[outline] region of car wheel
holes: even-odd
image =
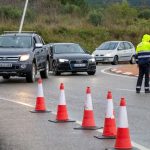
[[[3,77],[2,75],[3,79],[9,79],[10,77],[10,75],[3,75]]]
[[[53,74],[55,75],[59,75],[62,74],[58,71],[57,70],[57,64],[55,60],[53,63]]]
[[[117,65],[118,63],[118,56],[114,56],[114,58],[112,64],[113,65]]]
[[[40,72],[41,77],[44,78],[48,78],[49,74],[49,63],[50,62],[46,61],[45,68],[44,70]]]
[[[26,77],[26,81],[30,83],[36,82],[35,81],[36,76],[36,72],[37,72],[35,63],[33,63],[31,68],[29,72],[27,73]]]
[[[88,73],[87,71],[88,75],[95,75],[96,71],[88,71]]]
[[[135,64],[136,62],[135,56],[132,56],[130,62],[130,64]]]

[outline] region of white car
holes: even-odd
[[[136,62],[135,59],[135,54],[136,54],[134,45],[130,42],[126,41],[108,41],[103,43],[91,54],[95,57],[96,61],[96,63],[103,62],[110,62],[115,65],[119,63],[117,62],[124,61],[128,61],[132,64],[134,64]]]

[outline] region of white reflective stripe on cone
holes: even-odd
[[[87,94],[87,99],[85,100],[85,104],[84,109],[87,110],[93,110],[92,100],[91,95],[92,94]]]
[[[106,116],[106,118],[114,118],[113,110],[113,106],[112,99],[109,99],[107,103]]]
[[[128,122],[127,113],[126,106],[120,106],[119,112],[118,123],[118,127],[121,128],[128,128]]]
[[[43,90],[43,88],[42,83],[39,83],[38,86],[38,97],[44,97]]]
[[[65,94],[64,90],[60,90],[59,105],[66,105]]]

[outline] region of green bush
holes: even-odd
[[[102,21],[103,14],[99,11],[95,10],[94,10],[90,12],[88,18],[88,22],[94,25],[95,26],[101,25]]]
[[[4,20],[9,20],[7,19],[16,20],[20,20],[23,12],[23,10],[19,8],[10,6],[1,6],[0,9],[0,18]],[[33,21],[33,20],[35,17],[35,13],[34,13],[30,10],[28,8],[26,15],[27,20],[29,21]]]
[[[138,18],[149,19],[150,19],[150,10],[148,9],[144,9],[146,10],[141,11],[138,16]]]
[[[64,5],[63,9],[63,13],[66,14],[76,14],[74,13],[79,14],[80,12],[80,7],[76,5],[67,3],[68,4]]]
[[[1,6],[0,9],[0,18],[5,19],[14,19],[12,20],[16,19],[15,20],[20,18],[21,17],[22,11],[16,8],[14,8],[11,6]]]

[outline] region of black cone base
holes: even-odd
[[[49,122],[58,123],[66,123],[69,122],[67,123],[72,122],[77,122],[74,120],[67,119],[69,120],[48,120]]]
[[[113,148],[107,148],[104,150],[141,150],[135,147],[132,148],[127,149],[125,148],[126,149],[120,148],[119,149]]]
[[[104,127],[96,127],[98,126],[91,127],[93,126],[89,127],[81,127],[83,126],[75,128],[73,129],[78,130],[97,130],[102,128]]]
[[[29,112],[34,113],[48,113],[52,111],[49,110],[43,110],[45,111],[39,110],[32,110]]]
[[[95,138],[100,139],[116,139],[116,136],[105,136],[99,135],[101,136],[94,136]]]

